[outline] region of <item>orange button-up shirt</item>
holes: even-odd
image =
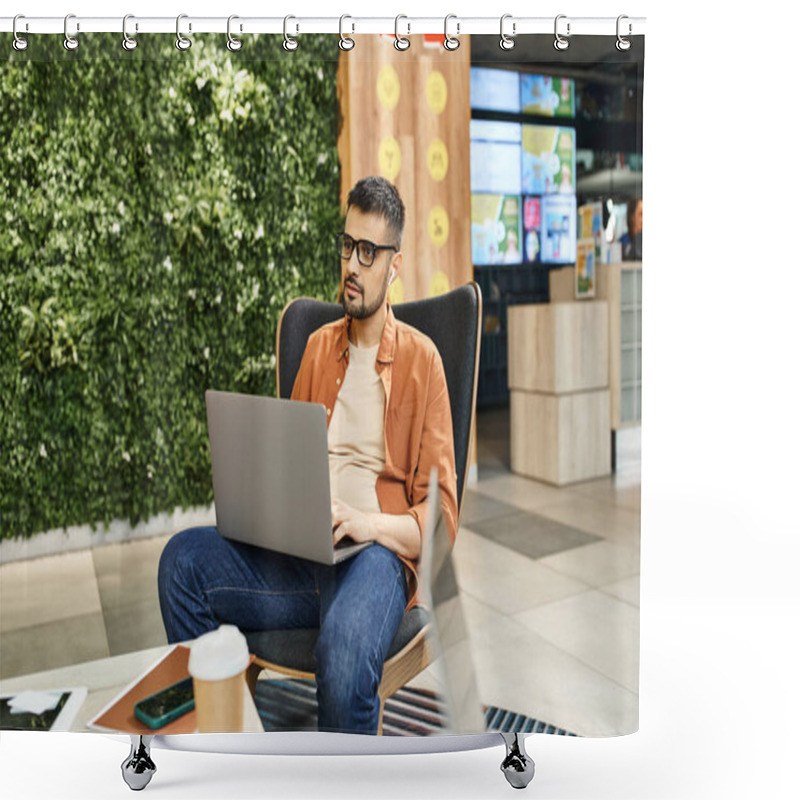
[[[383,385],[386,399],[384,412],[385,466],[376,483],[376,492],[382,513],[413,515],[421,532],[424,528],[431,468],[436,467],[443,515],[452,543],[457,533],[458,509],[451,409],[443,365],[434,343],[418,330],[396,319],[390,306],[374,365]],[[349,362],[349,332],[350,318],[346,316],[318,329],[309,337],[291,395],[292,400],[320,403],[326,407],[328,424]],[[409,600],[407,609],[419,603],[417,562],[397,554],[409,570]]]

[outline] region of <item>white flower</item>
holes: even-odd
[[[253,300],[257,300],[259,296],[260,288],[260,282],[256,281],[253,288]]]
[[[129,452],[125,451],[122,455],[123,460],[127,461],[125,462],[129,462],[131,461],[131,457]]]
[[[317,71],[317,76],[320,81],[324,80],[324,74],[322,69],[320,66]]]
[[[199,77],[198,77],[195,82],[198,90],[202,90],[207,82],[205,78]]]
[[[188,102],[186,102],[185,107],[185,113],[187,114],[191,114],[193,109],[192,108],[191,104]]]
[[[6,211],[5,216],[6,221],[10,223],[11,221],[12,223],[14,218],[10,211]]]
[[[197,292],[196,294],[196,289],[192,288],[190,289],[189,289],[187,293],[188,297],[192,300],[196,299]]]
[[[169,87],[168,94],[171,99],[175,99],[177,97],[177,93],[173,87]]]
[[[237,302],[237,314],[241,315],[243,313],[244,309],[244,308],[241,302]]]
[[[120,201],[118,205],[118,211],[121,217],[125,212],[125,205],[123,201]]]
[[[269,271],[273,271],[275,266],[274,263],[274,261],[270,261],[267,266],[267,267]]]
[[[150,143],[148,142],[145,146],[145,151],[148,156],[152,156],[152,148]]]
[[[188,122],[189,126],[194,126],[196,121],[194,116],[193,116],[189,118]]]
[[[152,479],[154,475],[153,466],[148,464],[147,467],[147,475],[148,479]]]
[[[114,222],[111,227],[111,232],[114,234],[119,234],[120,230],[120,226],[118,222]]]
[[[39,453],[42,458],[46,458],[48,455],[45,445],[42,442],[39,449]]]
[[[319,165],[325,164],[327,160],[327,153],[323,152],[324,153],[320,153],[317,160]]]
[[[222,293],[220,293],[216,296],[215,301],[218,305],[221,304],[222,300]]]
[[[243,117],[247,115],[247,110],[241,106],[237,106],[235,110],[235,114],[239,117]]]
[[[210,357],[210,349],[209,347],[205,347],[203,351],[203,353],[204,357],[208,360]]]
[[[301,227],[301,231],[304,233],[306,233],[308,228],[307,221],[304,220]]]
[[[174,218],[172,213],[170,212],[165,212],[164,215],[164,219],[167,224],[171,224]]]
[[[272,354],[270,358],[269,364],[270,368],[274,368],[276,364],[276,358],[275,354]]]
[[[259,224],[255,232],[255,238],[258,239],[263,238],[264,234],[264,231],[263,224],[259,223]]]
[[[236,229],[233,233],[234,237],[238,240],[242,239],[243,235],[242,231],[240,229]]]
[[[299,273],[296,267],[292,267],[292,273],[295,280],[299,280]]]
[[[228,122],[233,122],[233,117],[230,109],[224,109],[220,114],[221,119]]]
[[[167,256],[163,263],[163,266],[168,270],[166,271],[171,272],[173,267],[170,256]]]
[[[237,260],[236,267],[237,272],[242,272],[244,268],[244,266],[242,262],[238,261]]]

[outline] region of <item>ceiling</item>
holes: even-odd
[[[487,35],[472,35],[470,39],[472,63],[517,69],[534,70],[538,68],[569,77],[602,83],[626,83],[640,80],[644,57],[644,36],[631,37],[632,47],[626,52],[617,51],[614,36],[586,36],[574,37],[566,51],[558,51],[554,48],[552,35],[527,35],[517,37],[515,47],[507,52],[499,47],[499,31],[497,36]]]

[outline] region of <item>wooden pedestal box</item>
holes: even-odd
[[[609,432],[609,389],[602,389],[561,395],[511,390],[511,469],[516,473],[555,485],[562,485],[607,475],[611,472],[611,444]]]

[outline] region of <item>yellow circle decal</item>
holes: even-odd
[[[433,71],[428,78],[426,88],[427,101],[429,106],[434,113],[438,114],[442,113],[446,106],[447,100],[447,83],[441,72],[437,71]]]
[[[404,302],[404,289],[402,279],[396,276],[390,284],[388,292],[389,301],[393,305]]]
[[[429,236],[434,245],[438,247],[444,246],[447,241],[449,234],[449,219],[446,210],[440,206],[436,206],[431,209],[428,219],[428,230]]]
[[[400,93],[400,82],[396,70],[390,65],[386,65],[379,71],[377,82],[377,91],[380,102],[385,109],[389,110],[393,110],[398,104]]]
[[[394,181],[400,171],[401,159],[401,154],[400,147],[397,141],[394,137],[388,136],[383,139],[379,146],[379,163],[381,174],[390,181]]]
[[[432,276],[430,284],[430,296],[438,296],[447,293],[450,289],[449,281],[446,275],[441,271],[437,270]]]
[[[447,149],[443,141],[439,139],[435,139],[430,145],[427,152],[427,163],[429,172],[432,178],[436,181],[442,181],[446,175],[448,168],[448,154]]]

